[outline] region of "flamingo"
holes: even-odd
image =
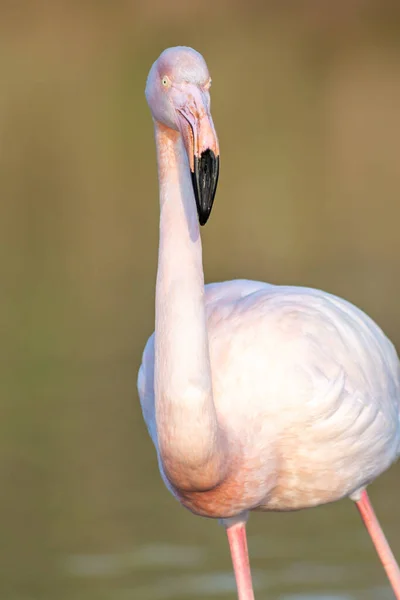
[[[200,226],[206,224],[213,204],[219,173],[219,145],[210,110],[210,75],[203,56],[189,47],[167,48],[150,68],[145,93],[153,117],[157,156],[160,203],[159,246],[155,304],[155,331],[147,341],[138,375],[138,388],[144,419],[157,453],[160,472],[167,489],[188,509],[198,515],[219,519],[226,528],[239,600],[254,600],[245,526],[250,510],[283,511],[302,509],[349,497],[355,502],[384,567],[396,598],[400,600],[400,571],[370,503],[365,487],[393,463],[400,453],[400,367],[395,348],[382,331],[365,313],[345,300],[317,289],[274,285],[246,279],[204,285]]]

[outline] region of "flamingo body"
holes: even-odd
[[[400,452],[400,377],[399,362],[394,347],[378,326],[362,311],[345,300],[315,289],[272,285],[255,281],[236,280],[205,285],[205,296],[214,398],[218,418],[235,453],[235,465],[229,477],[218,487],[206,492],[182,492],[171,485],[163,472],[161,459],[160,469],[167,487],[187,508],[202,516],[228,518],[248,510],[294,510],[334,501],[348,495],[355,494],[390,466]],[[138,386],[144,417],[158,453],[154,405],[154,333],[147,342],[138,379]]]
[[[169,490],[190,510],[200,515],[221,519],[226,528],[237,584],[239,600],[254,600],[247,546],[245,524],[250,510],[293,510],[330,502],[349,495],[356,503],[397,596],[400,600],[400,571],[372,509],[364,487],[391,465],[400,452],[400,363],[392,343],[366,314],[346,301],[315,289],[272,285],[244,279],[204,286],[200,225],[206,224],[212,208],[219,175],[219,145],[210,110],[210,77],[204,58],[191,48],[179,47],[165,50],[151,68],[146,85],[146,96],[154,121],[160,195],[160,228],[155,310],[155,331],[147,343],[138,377],[138,388],[145,421],[155,446],[161,474]]]

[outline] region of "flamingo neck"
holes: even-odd
[[[171,483],[180,489],[203,489],[213,487],[220,478],[221,465],[220,436],[213,398],[204,295],[204,280],[200,231],[188,162],[180,134],[156,122],[155,128],[160,196],[160,224],[158,266],[156,292],[155,355],[155,406],[159,453],[165,472]]]

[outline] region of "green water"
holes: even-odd
[[[236,598],[225,532],[217,523],[192,516],[170,497],[160,481],[153,448],[145,430],[136,393],[136,376],[144,343],[153,329],[158,220],[157,188],[152,125],[143,92],[148,69],[163,48],[181,43],[193,46],[205,55],[213,78],[212,110],[221,145],[221,177],[213,214],[203,234],[206,281],[243,277],[320,287],[347,298],[365,309],[398,345],[400,341],[400,277],[399,195],[400,13],[396,2],[351,2],[322,7],[320,3],[226,2],[202,4],[147,2],[60,2],[3,3],[0,8],[0,333],[0,522],[0,600],[199,600],[203,598]],[[294,514],[256,514],[249,521],[249,540],[257,599],[306,600],[391,599],[382,570],[351,501],[344,502]],[[371,487],[371,497],[395,552],[400,557],[399,468],[394,467]]]

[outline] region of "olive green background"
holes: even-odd
[[[154,451],[143,423],[136,391],[136,376],[144,344],[153,327],[158,224],[158,197],[152,123],[143,93],[149,67],[165,47],[189,44],[204,54],[213,78],[212,111],[221,146],[221,171],[217,197],[209,224],[202,230],[206,281],[243,277],[319,287],[349,299],[367,311],[399,346],[400,342],[400,163],[400,3],[382,0],[290,1],[223,0],[203,3],[172,1],[7,1],[0,6],[0,600],[188,600],[236,598],[225,531],[217,523],[195,517],[179,506],[164,488],[159,477]],[[351,501],[291,514],[255,514],[249,521],[249,542],[258,599],[305,600],[391,599],[384,575]],[[372,486],[371,495],[396,554],[400,557],[399,468],[395,467]]]

